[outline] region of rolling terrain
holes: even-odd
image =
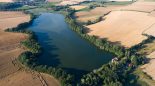
[[[36,85],[39,86],[47,86],[45,85],[54,86],[59,86],[59,82],[52,77],[48,75],[44,74],[42,74],[32,71],[28,69],[26,69],[18,62],[17,57],[23,52],[27,50],[27,49],[22,46],[21,46],[20,42],[27,39],[28,37],[26,34],[20,33],[5,32],[4,30],[8,28],[16,27],[18,24],[22,23],[27,22],[30,20],[30,16],[25,14],[21,12],[0,12],[0,32],[0,68],[0,86],[29,86],[27,85],[32,86]]]
[[[97,23],[86,26],[88,29],[88,34],[96,36],[100,38],[105,38],[110,41],[117,44],[121,45],[127,48],[131,48],[133,46],[138,44],[147,39],[147,36],[143,35],[146,34],[151,36],[155,36],[155,11],[154,13],[155,7],[155,3],[153,2],[142,1],[138,1],[130,5],[124,6],[116,10],[111,10],[109,14],[103,17],[105,20],[102,21]],[[142,66],[142,70],[147,74],[153,79],[155,79],[154,67],[155,63],[154,65],[155,59],[154,61],[155,53],[154,55],[155,50],[154,45],[155,45],[154,40],[153,42],[146,44],[139,52],[142,54],[146,54],[149,61],[146,65]],[[91,18],[86,21],[93,19],[94,18]],[[75,13],[79,15],[83,15],[81,14]],[[101,12],[99,13],[99,12],[97,13],[102,14]],[[150,85],[153,86],[154,86],[154,84]],[[79,17],[77,19],[81,17],[77,16]]]

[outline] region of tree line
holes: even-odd
[[[32,22],[31,20],[30,22],[23,24],[19,25],[15,28],[8,29],[5,31],[16,32],[20,32],[29,34],[29,38],[21,43],[31,51],[27,51],[23,53],[19,56],[19,61],[26,66],[33,70],[34,70],[52,75],[53,76],[60,80],[62,85],[65,86],[75,86],[73,85],[82,86],[102,86],[100,85],[107,86],[124,86],[128,81],[130,85],[134,84],[136,81],[134,78],[130,83],[129,80],[129,76],[132,71],[137,67],[140,65],[145,63],[144,61],[145,57],[132,52],[132,49],[125,49],[125,48],[121,46],[115,45],[105,39],[98,39],[98,38],[94,36],[90,36],[85,33],[85,29],[87,29],[82,25],[77,23],[72,17],[75,11],[70,9],[66,9],[66,11],[68,11],[67,15],[65,17],[66,22],[68,22],[72,30],[73,30],[79,34],[82,38],[86,39],[96,46],[100,48],[102,50],[110,52],[114,54],[119,60],[114,63],[110,62],[109,63],[104,65],[98,69],[94,70],[91,72],[85,75],[81,78],[80,82],[75,81],[75,80],[74,76],[66,72],[61,68],[54,67],[50,67],[45,65],[40,65],[37,60],[42,51],[41,47],[37,41],[37,38],[34,32],[24,29],[29,26]],[[37,17],[31,16],[32,20]]]
[[[42,52],[42,49],[40,45],[37,40],[37,37],[34,32],[33,32],[29,30],[25,28],[27,28],[31,25],[33,21],[33,20],[37,17],[32,14],[31,19],[31,21],[29,22],[24,23],[20,24],[16,27],[12,28],[10,28],[4,31],[11,32],[18,32],[25,33],[29,35],[29,38],[26,40],[21,42],[22,45],[28,48],[29,51],[23,52],[18,58],[19,61],[24,65],[32,70],[38,71],[39,72],[46,73],[53,76],[58,79],[61,83],[62,86],[71,86],[75,83],[74,80],[74,76],[66,72],[61,68],[57,67],[55,67],[44,65],[39,64],[37,60],[39,56]]]
[[[16,10],[14,9],[24,6],[22,4],[18,3],[14,2],[16,3],[0,3],[0,10],[3,11],[7,11]]]
[[[67,13],[70,15],[66,15],[65,20],[66,18],[66,22],[70,25],[71,29],[78,33],[81,37],[89,41],[102,50],[110,52],[116,55],[116,56],[119,60],[114,63],[110,62],[109,63],[104,65],[98,69],[91,72],[86,75],[84,75],[80,82],[78,84],[81,86],[102,86],[100,85],[107,86],[124,86],[128,81],[131,86],[132,84],[136,83],[136,79],[132,79],[132,82],[129,82],[129,81],[130,77],[129,77],[131,72],[140,65],[145,63],[145,56],[140,55],[133,52],[132,53],[132,49],[127,49],[121,46],[117,45],[114,44],[110,42],[105,39],[100,39],[94,36],[87,35],[85,32],[85,30],[86,28],[78,23],[77,23],[75,19],[74,20],[70,14],[74,14],[72,13]],[[138,45],[137,46],[138,48]]]

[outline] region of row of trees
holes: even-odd
[[[40,45],[38,43],[34,33],[30,33],[29,36],[30,36],[29,39],[28,39],[21,43],[25,46],[30,50],[23,53],[19,56],[19,61],[27,67],[31,69],[39,72],[46,73],[53,76],[59,80],[63,86],[71,86],[74,82],[73,83],[74,79],[73,75],[71,75],[64,71],[63,69],[55,67],[48,66],[39,64],[37,58],[38,60],[39,55],[40,55],[42,50]]]
[[[83,24],[88,25],[89,25],[97,23],[103,20],[102,15],[100,18],[99,16],[96,20],[90,21],[92,20],[89,20],[85,23]]]
[[[98,39],[98,38],[94,36],[90,36],[85,33],[85,27],[84,27],[76,22],[72,17],[72,15],[66,15],[66,20],[69,24],[72,30],[76,31],[82,38],[86,39],[92,43],[96,46],[103,50],[110,52],[116,55],[117,59],[118,57],[119,59],[120,60],[115,63],[111,63],[111,62],[102,66],[102,67],[89,73],[88,74],[83,76],[80,83],[78,83],[79,85],[86,86],[102,86],[100,85],[107,86],[123,86],[128,82],[130,73],[138,66],[145,63],[144,61],[145,57],[137,54],[136,53],[132,53],[130,49],[125,49],[124,47],[117,45],[113,44],[105,39]],[[133,81],[128,84],[132,84],[135,83],[136,80],[134,78]],[[70,14],[69,12],[68,14]]]
[[[69,16],[64,17],[66,18],[66,20],[69,24],[72,30],[76,31],[80,36],[86,39],[92,43],[96,46],[103,50],[109,51],[109,52],[113,53],[119,57],[121,57],[125,55],[125,49],[123,47],[116,45],[115,45],[111,43],[105,39],[98,39],[97,37],[88,35],[86,34],[85,33],[84,28],[86,28],[81,25],[77,23],[76,22],[76,21]]]
[[[32,19],[28,22],[25,22],[20,24],[16,27],[6,29],[5,31],[10,32],[17,32],[28,33],[26,34],[33,33],[31,31],[27,30],[26,29],[32,24],[34,19],[38,17],[37,16],[32,14],[30,14],[30,19]],[[27,12],[26,14],[28,14]]]
[[[24,52],[20,55],[18,59],[22,64],[31,69],[36,71],[49,74],[53,76],[59,80],[60,80],[61,84],[64,86],[72,86],[70,85],[74,84],[74,79],[73,75],[71,75],[64,71],[63,69],[55,67],[48,66],[39,64],[37,58],[38,60],[39,55],[43,52],[42,51],[40,44],[37,42],[37,38],[34,32],[31,31],[26,29],[28,27],[32,24],[33,20],[37,17],[33,15],[32,14],[31,21],[29,22],[23,23],[14,28],[7,29],[6,31],[13,32],[20,32],[25,33],[29,35],[29,38],[26,40],[20,43],[29,49],[29,51]]]
[[[22,6],[22,4],[18,3],[0,3],[0,10],[5,11],[9,11],[7,10],[11,11],[9,10],[15,10],[17,8]]]
[[[129,57],[130,58],[125,57],[122,59],[117,63],[111,63],[104,65],[98,69],[93,71],[94,72],[88,73],[86,76],[85,74],[81,80],[81,83],[79,83],[83,86],[102,86],[100,85],[107,86],[124,86],[128,84],[130,85],[128,86],[131,86],[136,83],[136,79],[135,78],[131,79],[130,76],[130,72],[131,74],[133,70],[139,65],[143,64],[143,61],[144,57],[133,55]]]

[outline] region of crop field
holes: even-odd
[[[121,10],[137,11],[150,13],[151,12],[155,10],[155,2],[136,2],[132,4],[127,6]]]
[[[0,0],[0,2],[13,2],[13,0]]]
[[[7,28],[15,27],[22,22],[25,22],[26,20],[26,22],[30,20],[30,16],[24,14],[20,12],[0,12],[0,30],[9,29]]]
[[[155,24],[154,24],[143,33],[150,35],[151,35],[155,37]]]
[[[86,8],[88,6],[80,5],[73,5],[75,6],[71,6],[69,7],[76,10],[80,10]]]
[[[114,10],[118,10],[123,6],[111,6],[109,7],[96,7],[96,8],[89,11],[80,11],[75,13],[75,17],[76,16],[78,21],[83,22],[87,22],[89,20],[93,21],[97,19],[98,17],[103,16],[109,13],[110,11]]]
[[[86,26],[90,29],[89,30],[88,34],[90,35],[94,35],[99,37],[100,38],[106,38],[110,41],[118,43],[126,47],[130,47],[140,43],[143,40],[147,38],[148,37],[142,36],[143,32],[155,23],[155,17],[149,16],[148,17],[148,13],[139,12],[131,11],[114,11],[105,17],[107,19],[105,20],[100,22],[92,25]],[[144,21],[146,22],[143,22]]]
[[[51,78],[53,77],[49,76],[42,74],[36,73],[38,74],[31,73],[33,72],[28,73],[27,70],[21,70],[24,69],[20,64],[17,59],[17,57],[23,52],[27,50],[22,46],[21,47],[20,42],[27,39],[28,37],[28,35],[21,33],[17,33],[7,32],[3,31],[8,28],[16,27],[18,24],[22,23],[27,22],[30,20],[30,16],[22,13],[23,12],[0,12],[0,86],[22,86],[35,86],[33,85],[41,86],[49,84],[47,83],[51,84],[48,86],[59,86],[59,82],[54,79],[56,78]],[[44,79],[43,77],[45,77],[45,81]],[[49,80],[51,81],[48,81]],[[54,85],[51,85],[52,84]]]
[[[150,16],[154,16],[155,18],[155,11],[153,11],[148,15]]]
[[[144,49],[143,47],[138,53],[140,54],[144,54],[148,56],[147,57],[149,61],[149,62],[141,67],[142,71],[143,71],[148,75],[154,80],[155,80],[155,73],[153,72],[155,72],[154,68],[155,68],[154,64],[155,62],[155,40],[152,42],[144,45]],[[154,84],[155,84],[155,83],[154,82]]]
[[[155,80],[155,72],[154,68],[155,70],[154,62],[155,64],[155,60],[154,57],[155,59],[154,55],[155,57],[155,52],[151,53],[151,54],[147,56],[150,60],[149,63],[148,63],[143,66],[142,67],[143,71],[147,73],[148,75],[152,77],[153,80]]]
[[[52,82],[53,80],[50,80],[54,78],[52,78],[48,75],[38,73],[34,72],[26,71],[19,71],[13,74],[9,75],[1,80],[0,81],[1,84],[0,85],[3,86],[61,86],[56,82],[58,81]],[[51,81],[51,82],[46,82],[46,80]]]

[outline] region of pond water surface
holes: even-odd
[[[79,70],[90,71],[97,68],[101,67],[103,64],[107,63],[113,58],[113,54],[103,51],[102,51],[98,49],[93,45],[87,41],[83,39],[77,34],[74,31],[73,32],[65,21],[64,16],[60,14],[47,13],[43,13],[36,19],[34,21],[30,29],[35,32],[38,37],[38,40],[44,50],[42,55],[39,58],[39,63],[42,64],[50,66],[59,66],[65,68],[77,69]]]

